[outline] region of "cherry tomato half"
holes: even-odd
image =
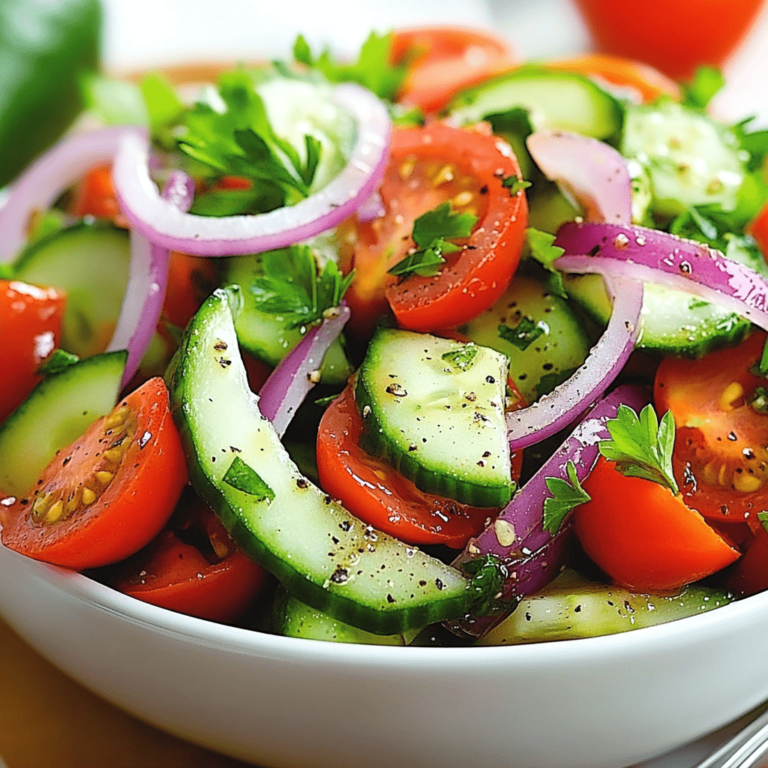
[[[408,73],[397,100],[406,105],[419,106],[425,113],[435,113],[445,107],[456,93],[463,89],[512,67],[515,62],[513,55],[505,41],[484,31],[449,27],[425,27],[419,28],[396,30],[393,34],[391,57],[394,64],[405,63]]]
[[[70,208],[71,214],[79,218],[90,216],[99,219],[109,220],[120,226],[127,227],[127,222],[122,214],[113,183],[111,165],[103,165],[94,168],[85,175],[76,186]]]
[[[168,392],[161,378],[153,378],[122,400],[109,415],[94,422],[82,437],[58,453],[45,470],[29,495],[6,508],[1,534],[4,545],[33,558],[79,570],[107,565],[124,559],[148,543],[167,522],[187,481],[185,460],[179,435],[170,414]]]
[[[4,420],[29,394],[39,379],[37,372],[41,365],[57,346],[60,338],[65,304],[65,294],[53,289],[40,288],[17,281],[0,280],[0,347],[3,353],[3,361],[0,367],[0,422]]]
[[[603,52],[633,58],[650,64],[674,79],[691,79],[697,67],[704,65],[720,67],[734,50],[745,35],[763,4],[762,0],[646,0],[640,4],[613,0],[576,0],[598,49]]]
[[[423,492],[384,461],[368,454],[359,446],[364,427],[355,405],[353,392],[350,385],[326,410],[320,424],[317,445],[317,463],[321,487],[331,495],[340,499],[350,511],[365,522],[410,544],[442,544],[455,548],[463,547],[469,537],[480,534],[493,510],[470,507],[440,496]],[[515,478],[519,477],[523,455],[519,454],[512,459]]]
[[[747,230],[755,239],[764,257],[768,261],[768,203],[766,203],[754,220],[749,226]]]
[[[421,332],[459,326],[491,306],[503,294],[519,263],[527,222],[527,202],[523,190],[510,193],[503,180],[521,176],[517,161],[507,143],[482,129],[460,129],[436,122],[423,128],[400,128],[394,132],[389,161],[380,190],[385,214],[364,224],[353,217],[342,230],[342,259],[345,270],[355,269],[355,277],[346,296],[353,313],[352,328],[362,335],[370,331],[380,315],[385,314],[389,303],[400,326]],[[402,281],[386,272],[415,247],[411,235],[415,219],[449,200],[454,211],[479,217],[470,237],[458,242],[462,250],[446,256],[446,262],[435,277],[410,276]]]
[[[687,507],[680,496],[674,496],[669,489],[648,480],[624,476],[612,464],[601,457],[583,486],[592,500],[574,510],[575,532],[587,555],[617,583],[640,592],[673,590],[721,570],[738,559],[740,553],[732,547],[695,511]]]
[[[249,559],[230,537],[213,511],[191,492],[184,495],[169,525],[141,552],[129,561],[112,584],[116,589],[143,601],[185,614],[220,622],[232,621],[242,615],[260,590],[266,575],[264,569]]]
[[[768,382],[749,371],[760,361],[766,337],[763,332],[754,334],[735,348],[719,350],[699,360],[664,359],[656,373],[654,398],[660,412],[671,410],[677,429],[673,463],[676,477],[686,503],[707,517],[724,522],[742,522],[749,517],[756,524],[756,513],[768,507],[768,415],[756,411],[750,403],[759,387],[765,387]]]

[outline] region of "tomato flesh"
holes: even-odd
[[[394,63],[404,63],[409,71],[398,95],[398,102],[419,107],[426,113],[435,113],[445,107],[456,93],[487,78],[505,71],[514,65],[514,57],[506,42],[484,31],[449,27],[425,27],[419,28],[396,30],[393,34],[391,57]]]
[[[658,368],[655,381],[655,401],[660,412],[671,410],[677,429],[673,464],[677,481],[687,504],[715,520],[741,522],[748,518],[756,523],[756,514],[768,505],[768,414],[757,413],[750,403],[758,387],[765,387],[768,382],[750,371],[760,360],[766,336],[763,332],[754,334],[735,348],[717,351],[699,360],[664,359]]]
[[[624,476],[609,462],[601,457],[583,486],[591,498],[590,502],[578,507],[574,514],[575,532],[587,555],[617,583],[640,592],[672,590],[697,581],[730,565],[740,556],[740,552],[731,546],[694,510],[687,507],[680,496],[673,496],[669,489],[648,480]]]
[[[28,395],[40,378],[37,372],[42,364],[58,345],[61,332],[65,303],[65,294],[50,288],[40,288],[17,281],[1,280],[0,285],[0,346],[3,352],[3,362],[0,366],[0,421],[4,420]]]
[[[321,485],[326,492],[337,498],[354,514],[365,522],[410,544],[442,544],[455,548],[463,547],[469,537],[480,534],[493,510],[466,506],[447,498],[423,492],[384,461],[368,454],[359,446],[364,427],[355,404],[353,392],[350,385],[326,410],[320,424],[317,445],[317,462]],[[523,455],[513,456],[513,472],[518,478]]]
[[[30,557],[78,570],[103,566],[122,560],[147,544],[167,522],[187,481],[185,460],[179,435],[170,414],[168,392],[161,378],[153,378],[122,400],[110,414],[94,422],[84,435],[57,454],[28,495],[6,507],[1,535],[3,544]]]
[[[520,175],[519,165],[507,144],[483,130],[461,129],[435,123],[423,128],[400,128],[394,133],[389,162],[380,190],[385,215],[364,223],[353,217],[342,231],[342,262],[347,272],[354,267],[356,275],[346,296],[353,313],[352,327],[361,335],[369,333],[378,318],[391,307],[400,326],[414,331],[431,331],[461,325],[491,306],[506,289],[519,263],[527,221],[527,203],[523,191],[511,195],[502,180]],[[477,215],[478,221],[469,237],[456,242],[462,250],[448,256],[435,277],[410,276],[401,281],[387,271],[416,247],[411,236],[415,219],[449,200],[455,212]]]
[[[258,593],[266,577],[264,569],[248,558],[229,536],[224,527],[210,508],[191,493],[181,503],[169,526],[160,533],[142,553],[128,561],[129,565],[112,584],[116,589],[145,602],[189,615],[220,622],[231,622],[243,614]]]

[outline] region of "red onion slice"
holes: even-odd
[[[560,447],[514,497],[510,503],[478,537],[470,540],[453,565],[460,568],[463,563],[488,555],[496,557],[505,569],[506,577],[502,590],[501,600],[514,600],[531,594],[544,586],[557,574],[560,560],[558,553],[564,554],[565,540],[568,534],[568,522],[553,536],[543,526],[544,500],[551,496],[546,483],[547,478],[558,478],[568,481],[567,464],[573,462],[579,482],[583,482],[591,472],[599,455],[599,442],[609,436],[605,423],[616,416],[619,406],[624,403],[638,412],[648,401],[640,388],[622,385],[595,405]],[[462,622],[461,631],[480,637],[503,618],[503,613]]]
[[[347,218],[375,192],[382,177],[387,160],[391,122],[385,105],[369,91],[355,84],[347,83],[335,87],[332,93],[335,101],[356,119],[358,136],[347,164],[337,177],[321,190],[296,204],[258,215],[216,218],[193,215],[179,211],[173,204],[161,198],[149,173],[149,141],[135,134],[126,136],[116,156],[114,174],[118,199],[131,225],[152,242],[163,247],[201,256],[243,255],[282,248],[328,230]]]
[[[0,262],[12,261],[28,240],[28,229],[30,218],[36,211],[49,209],[64,190],[76,182],[86,173],[95,166],[111,162],[123,137],[129,135],[140,136],[144,133],[138,128],[110,128],[97,131],[70,135],[35,160],[14,184],[7,202],[0,210]]]
[[[556,182],[566,196],[571,198],[584,208],[586,219],[617,224],[631,222],[632,214],[631,179],[624,158],[612,147],[596,139],[572,133],[557,131],[541,131],[528,136],[527,147],[536,163],[548,179]]]
[[[310,329],[300,342],[277,366],[263,385],[259,393],[259,407],[263,415],[271,421],[278,435],[282,437],[300,405],[317,382],[320,368],[325,354],[340,334],[349,319],[351,313],[347,305],[341,305],[338,310],[319,325]]]
[[[112,350],[127,349],[128,356],[122,382],[123,387],[129,382],[137,371],[156,329],[160,317],[167,285],[170,255],[168,250],[152,244],[138,232],[131,231],[131,256],[129,278],[117,325],[108,349]],[[192,203],[194,192],[194,182],[186,173],[175,172],[169,176],[162,193],[164,198],[182,210],[188,210]]]
[[[619,226],[606,224],[566,223],[559,231],[555,244],[565,249],[566,255],[554,262],[557,268],[572,272],[598,272],[605,277],[647,281],[686,291],[742,316],[768,331],[768,281],[749,267],[733,261],[703,244],[639,226]]]
[[[613,311],[607,327],[583,364],[569,379],[528,407],[508,413],[506,419],[511,450],[515,451],[546,439],[569,425],[603,394],[618,375],[632,352],[638,336],[643,296],[643,283],[622,277],[606,277],[606,285],[613,299]]]

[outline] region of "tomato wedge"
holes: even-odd
[[[680,496],[674,496],[667,488],[647,480],[624,476],[609,462],[601,457],[583,486],[592,500],[577,508],[574,515],[575,532],[587,555],[617,583],[640,592],[650,592],[676,589],[716,572],[736,561],[741,554],[732,547],[695,511],[687,507]]]
[[[732,590],[737,594],[745,596],[753,595],[768,589],[768,534],[761,526],[755,533],[753,540],[748,546],[743,556],[735,566],[728,581],[728,588]]]
[[[481,532],[493,510],[466,506],[447,498],[423,492],[384,461],[368,454],[360,447],[363,425],[355,404],[352,387],[348,386],[340,396],[326,409],[319,427],[317,445],[317,463],[321,487],[344,504],[350,511],[365,522],[410,544],[441,544],[456,548],[462,548],[469,538]],[[519,454],[513,458],[513,471],[518,478],[523,456]]]
[[[213,511],[191,492],[184,495],[169,525],[141,553],[127,561],[127,566],[112,583],[113,587],[142,601],[189,615],[220,622],[231,622],[243,614],[258,593],[266,577],[264,569],[248,558],[229,536]]]
[[[742,522],[749,517],[752,524],[757,524],[756,513],[768,507],[768,414],[757,412],[750,404],[759,387],[768,388],[768,381],[750,372],[761,358],[766,335],[759,331],[736,347],[717,351],[699,360],[664,359],[657,370],[654,397],[660,411],[671,410],[677,429],[673,463],[676,477],[686,503],[707,517],[724,522]]]
[[[527,222],[527,202],[523,190],[512,192],[502,182],[513,177],[521,178],[519,165],[507,143],[483,129],[459,129],[438,122],[422,128],[400,128],[394,132],[389,162],[380,190],[385,214],[365,223],[353,217],[342,230],[342,264],[346,271],[355,268],[355,277],[346,295],[352,311],[352,327],[360,336],[370,332],[376,321],[390,306],[400,326],[415,331],[430,331],[459,326],[491,306],[503,294],[519,263]],[[457,242],[462,250],[446,256],[446,262],[435,277],[410,276],[402,281],[386,272],[415,248],[411,235],[415,219],[449,200],[456,213],[470,213],[479,218],[469,237]]]
[[[111,165],[102,165],[94,168],[85,175],[76,186],[70,208],[72,215],[81,218],[89,216],[99,219],[109,220],[120,226],[127,227],[127,222],[122,214],[113,183]]]
[[[3,351],[3,362],[0,366],[0,421],[4,420],[29,394],[39,379],[37,372],[41,365],[57,346],[60,338],[65,304],[65,294],[50,288],[41,288],[16,281],[0,280],[0,346]]]
[[[638,61],[608,54],[594,53],[545,63],[547,68],[579,73],[600,78],[615,86],[634,89],[644,102],[650,102],[662,96],[668,96],[679,101],[681,96],[680,89],[676,82],[649,65]]]
[[[425,27],[397,30],[393,33],[391,57],[394,64],[406,64],[408,72],[404,83],[398,95],[398,101],[404,104],[420,107],[425,113],[434,113],[444,108],[458,91],[511,68],[515,63],[515,59],[507,43],[494,35],[478,30],[449,27]]]
[[[768,260],[768,203],[766,203],[756,217],[750,224],[747,229],[749,233],[754,237],[764,257]]]
[[[4,545],[32,558],[79,570],[107,565],[122,560],[147,544],[163,527],[169,518],[187,481],[185,460],[179,435],[170,414],[168,393],[162,378],[153,378],[122,400],[110,414],[94,422],[85,434],[58,454],[43,472],[30,495],[5,508],[1,534]]]

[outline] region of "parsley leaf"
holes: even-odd
[[[457,349],[444,353],[441,358],[453,367],[461,371],[469,370],[474,364],[478,351],[477,347],[473,344],[467,344]]]
[[[516,326],[498,325],[498,336],[507,341],[523,352],[537,339],[545,333],[545,329],[541,323],[535,321],[529,317],[525,316],[520,319]]]
[[[639,417],[631,407],[620,405],[616,418],[607,421],[606,425],[611,437],[600,442],[599,449],[602,456],[616,463],[617,469],[626,476],[642,478],[656,482],[668,488],[676,495],[678,491],[672,468],[672,455],[675,438],[675,423],[670,411],[664,414],[660,423],[653,407],[649,404],[642,409]]]
[[[725,84],[725,78],[720,70],[712,67],[699,67],[696,72],[691,82],[682,85],[684,99],[683,103],[691,107],[704,110],[716,93],[720,91]]]
[[[564,254],[564,249],[554,245],[555,235],[529,227],[526,231],[526,240],[532,257],[548,270],[553,271],[554,269],[553,265],[555,260]]]
[[[59,373],[79,361],[79,357],[62,349],[55,349],[51,355],[37,370],[38,375],[47,376],[55,375]]]
[[[225,109],[220,111],[209,104],[200,102],[187,112],[184,119],[185,131],[178,140],[179,149],[190,157],[214,169],[217,173],[241,177],[260,183],[276,183],[283,191],[282,205],[287,203],[289,195],[294,199],[308,196],[319,163],[320,143],[314,136],[305,136],[305,159],[291,143],[277,135],[270,124],[264,104],[255,89],[253,79],[245,72],[241,70],[222,75],[218,82],[218,91]]]
[[[519,192],[532,186],[532,183],[521,179],[515,175],[505,177],[501,182],[503,187],[507,188],[511,197],[515,196]]]
[[[458,213],[453,210],[450,201],[441,204],[431,211],[426,212],[415,220],[412,234],[417,250],[407,256],[388,270],[389,274],[404,278],[414,274],[425,276],[434,276],[445,261],[442,254],[453,253],[462,249],[450,240],[469,236],[478,220],[477,216],[467,213]]]
[[[334,59],[329,49],[325,48],[318,56],[314,56],[306,39],[300,35],[296,39],[293,50],[294,61],[320,71],[330,82],[339,82],[352,81],[364,86],[383,99],[393,102],[403,83],[407,70],[403,64],[391,64],[392,33],[382,35],[372,32],[361,47],[357,60],[350,63],[340,63]]]
[[[549,491],[553,496],[544,500],[543,526],[545,530],[554,535],[559,531],[570,513],[574,508],[592,500],[589,495],[580,484],[573,461],[568,461],[566,467],[567,481],[561,478],[546,478],[545,482]]]
[[[264,253],[261,259],[262,275],[256,278],[249,287],[255,299],[259,310],[272,314],[285,315],[286,328],[292,329],[310,325],[322,320],[325,312],[339,305],[353,278],[353,272],[344,278],[335,261],[329,260],[320,271],[311,248],[297,245],[289,248]]]
[[[757,512],[757,517],[764,529],[768,532],[768,512],[764,511]]]
[[[239,457],[236,455],[223,478],[223,482],[232,487],[256,498],[256,500],[271,503],[275,497],[275,493],[254,469]]]

